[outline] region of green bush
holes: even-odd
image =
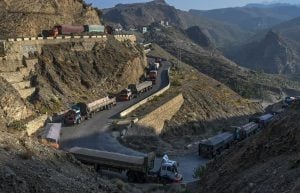
[[[206,166],[201,166],[195,169],[193,177],[196,178],[200,178],[204,176],[207,170]]]

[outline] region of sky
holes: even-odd
[[[300,0],[275,0],[277,1],[271,0],[166,0],[167,3],[174,6],[179,9],[186,10],[192,9],[205,10],[221,8],[228,7],[232,7],[243,6],[250,3],[283,3],[300,4]],[[107,8],[112,7],[117,4],[120,3],[124,4],[140,2],[146,2],[150,0],[84,0],[88,3],[93,3],[93,5],[98,7],[101,8]]]

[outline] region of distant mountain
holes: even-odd
[[[300,31],[300,17],[275,26],[269,31],[265,31],[261,32],[254,36],[252,40],[245,44],[236,48],[231,54],[229,54],[232,59],[241,65],[249,68],[258,70],[262,70],[268,73],[283,74],[293,74],[300,73]]]
[[[249,98],[263,98],[268,101],[272,101],[276,98],[281,97],[282,93],[286,93],[286,95],[290,95],[292,93],[299,93],[299,88],[294,87],[300,84],[288,80],[278,75],[271,75],[246,69],[239,66],[235,63],[225,57],[218,51],[213,48],[209,47],[209,38],[204,31],[199,30],[195,27],[192,27],[184,31],[173,27],[167,28],[161,27],[161,30],[151,30],[144,35],[147,42],[152,42],[157,44],[176,57],[180,47],[182,61],[191,65],[201,72],[223,83],[242,96]],[[191,37],[189,33],[195,34]],[[172,62],[175,64],[178,62],[174,61]]]
[[[192,10],[188,11],[192,14],[199,16],[205,17],[238,26],[243,29],[254,31],[269,28],[273,26],[283,22],[300,16],[300,6],[295,5],[283,4],[271,4],[267,5],[261,4],[251,4],[244,7],[229,8],[210,10],[206,11]]]
[[[206,31],[207,35],[211,37],[211,41],[215,46],[220,47],[225,47],[226,45],[244,41],[246,39],[253,34],[239,28],[230,24],[225,24],[222,22],[196,15],[180,10],[179,10],[172,6],[168,5],[165,1],[161,0],[157,1],[158,0],[149,2],[145,3],[125,4],[120,4],[112,8],[104,10],[103,19],[107,22],[116,23],[120,24],[127,29],[131,28],[135,28],[149,25],[154,22],[160,22],[161,20],[168,21],[170,25],[174,26],[181,29],[186,29],[193,26],[198,26],[202,31]]]

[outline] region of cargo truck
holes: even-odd
[[[136,97],[140,94],[144,92],[146,92],[152,89],[153,84],[152,81],[147,81],[137,84],[130,84],[127,89],[122,90],[119,96],[119,99],[122,101],[127,101],[131,100],[131,99]]]
[[[160,167],[157,171],[153,171],[154,169],[155,156],[153,152],[145,156],[133,156],[117,153],[84,148],[76,147],[72,147],[69,151],[74,157],[80,161],[85,164],[89,164],[95,166],[96,170],[107,170],[121,173],[125,171],[129,182],[137,182],[141,183],[150,182],[158,182],[162,183],[169,182],[180,182],[182,179],[182,175],[178,171],[178,163],[175,161],[169,160],[168,156],[165,155],[162,160]]]
[[[80,124],[82,120],[91,118],[95,113],[100,111],[103,110],[111,109],[111,107],[116,105],[116,98],[113,98],[105,97],[90,103],[77,103],[76,105],[72,106],[71,110],[69,110],[65,117],[64,122],[66,124]]]
[[[150,70],[149,74],[148,75],[148,79],[150,82],[151,80],[153,84],[156,84],[157,74],[158,74],[157,70]]]

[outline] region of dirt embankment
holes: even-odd
[[[76,25],[93,24],[99,24],[100,20],[99,15],[101,15],[101,12],[93,8],[88,6],[84,1],[80,0],[21,0],[5,0],[0,3],[0,17],[1,21],[0,26],[0,39],[8,38],[23,37],[34,37],[42,33],[43,30],[47,30],[52,29],[53,25],[64,24],[72,24]]]
[[[291,193],[296,193],[300,192],[300,138],[299,119],[300,121],[299,104],[296,110],[291,110],[288,112],[281,118],[270,125],[260,133],[238,144],[211,163],[202,173],[203,175],[201,180],[202,184],[199,188],[199,192],[224,193],[230,192],[249,193],[257,192],[276,193],[288,192]]]
[[[68,108],[71,103],[82,101],[83,102],[90,102],[96,99],[109,95],[113,95],[131,83],[137,83],[140,77],[144,74],[144,70],[147,64],[146,59],[139,47],[134,46],[128,42],[121,43],[111,38],[106,44],[97,43],[90,49],[85,49],[83,43],[65,43],[58,45],[53,45],[43,46],[42,53],[39,57],[39,62],[36,66],[36,74],[33,78],[33,84],[37,86],[37,91],[31,98],[32,103],[42,112],[47,111],[54,112]]]
[[[160,185],[146,184],[129,184],[118,179],[108,180],[106,175],[101,175],[94,170],[94,168],[82,164],[70,155],[63,152],[50,149],[40,144],[34,139],[23,137],[17,133],[9,133],[0,129],[0,192],[11,193],[55,193],[59,192],[72,193],[83,193],[87,192],[92,193],[140,193],[144,192],[159,193],[164,192],[168,193],[181,192],[175,187],[168,187]]]
[[[0,128],[4,128],[8,125],[10,125],[24,119],[28,118],[34,114],[32,110],[26,106],[26,102],[25,101],[21,99],[21,97],[18,92],[1,77],[0,78]]]

